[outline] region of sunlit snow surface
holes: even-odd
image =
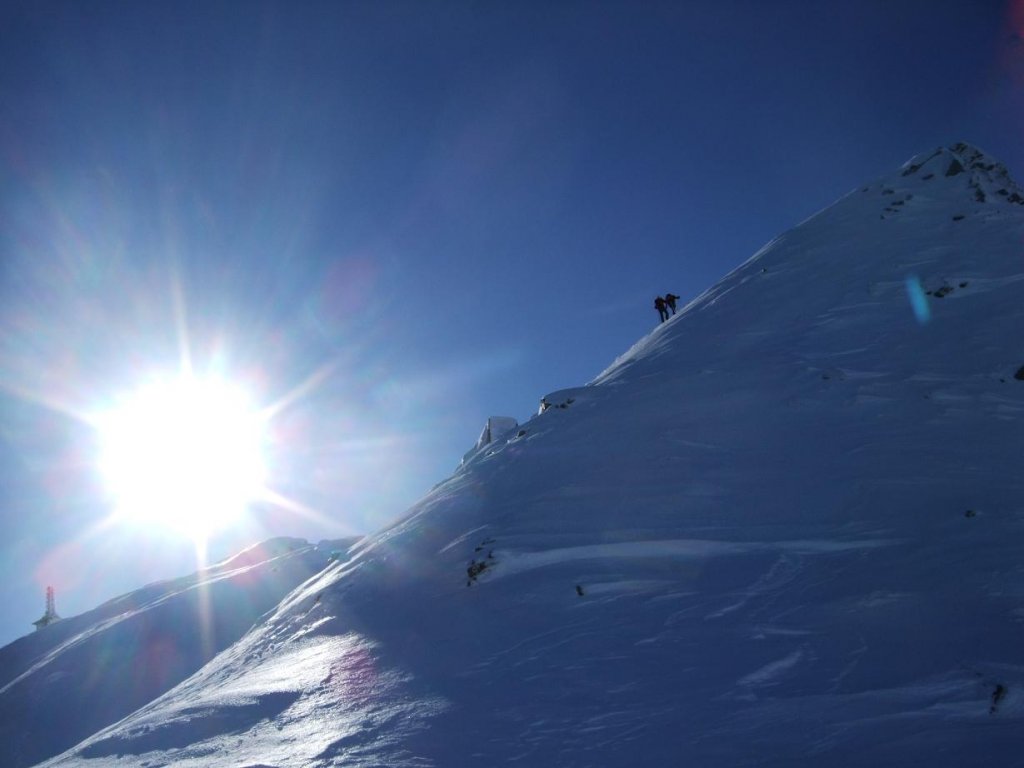
[[[885,179],[856,191],[774,242],[636,345],[587,387],[549,394],[553,406],[472,459],[393,526],[361,543],[288,597],[238,642],[165,696],[46,764],[51,767],[204,766],[212,767],[537,765],[542,766],[905,766],[1022,765],[1024,658],[1024,473],[1024,383],[1013,376],[1024,363],[1024,208],[1010,198],[1019,192],[999,167],[966,146],[922,156]],[[929,306],[925,318],[907,293],[908,280],[918,281]]]

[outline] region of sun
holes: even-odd
[[[260,497],[266,478],[263,458],[264,418],[254,409],[244,391],[219,379],[182,375],[174,379],[156,382],[129,396],[96,420],[100,441],[100,469],[117,507],[117,515],[132,522],[162,525],[201,539],[237,520],[251,502]]]

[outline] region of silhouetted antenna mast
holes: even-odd
[[[48,625],[60,620],[60,618],[55,609],[55,599],[53,586],[48,586],[46,592],[46,610],[44,616],[40,619],[34,622],[37,631]]]

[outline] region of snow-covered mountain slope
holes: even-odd
[[[589,386],[549,394],[550,408],[472,458],[393,526],[365,540],[291,595],[242,639],[169,693],[45,765],[210,767],[542,765],[546,766],[901,766],[1024,765],[1019,738],[1024,718],[1024,569],[1019,550],[1024,524],[1024,382],[1014,377],[1024,363],[1024,210],[1021,193],[999,165],[965,144],[922,155],[891,175],[850,195],[776,240],[628,351]]]
[[[272,539],[185,578],[155,583],[106,603],[82,615],[66,619],[0,648],[0,764],[7,768],[31,765],[69,748],[82,739],[138,709],[200,669],[207,661],[239,639],[261,615],[273,608],[286,595],[324,567],[330,555],[301,539]]]

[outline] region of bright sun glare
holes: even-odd
[[[102,472],[117,503],[118,514],[135,522],[159,524],[175,528],[198,539],[233,522],[260,493],[265,479],[262,449],[264,419],[251,406],[244,392],[218,379],[202,379],[184,376],[175,380],[158,383],[136,393],[99,419]]]

